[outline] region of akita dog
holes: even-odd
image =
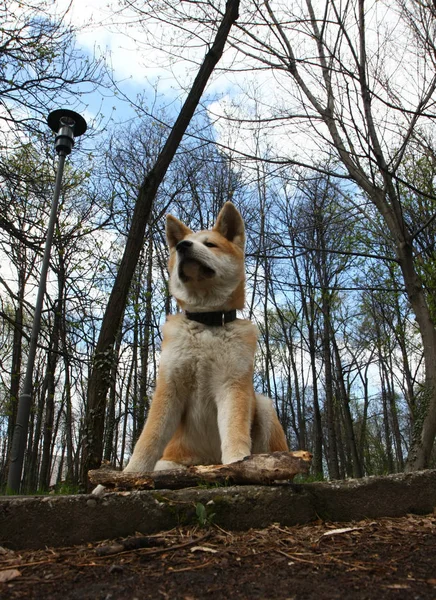
[[[143,472],[184,467],[189,465],[231,463],[242,459],[249,454],[288,450],[286,439],[270,399],[255,393],[253,386],[253,365],[258,333],[257,328],[248,320],[236,318],[236,310],[244,308],[245,284],[245,267],[244,263],[245,231],[243,219],[233,204],[228,201],[222,209],[212,230],[194,232],[170,214],[166,223],[166,235],[170,251],[169,266],[171,292],[183,312],[169,316],[163,328],[163,340],[156,388],[145,425],[125,472]]]

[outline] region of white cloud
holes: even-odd
[[[259,64],[236,55],[236,51],[228,48],[208,87],[208,93],[223,96],[209,106],[209,114],[217,132],[219,142],[226,146],[233,146],[240,152],[252,155],[258,151],[260,142],[271,153],[308,163],[329,149],[325,127],[309,116],[312,111],[308,101],[301,97],[288,73],[270,69],[259,69]],[[128,12],[125,6],[121,9],[115,0],[87,0],[73,0],[69,18],[79,29],[77,43],[89,51],[110,51],[114,77],[133,98],[137,93],[151,90],[151,84],[159,80],[158,92],[169,101],[180,95],[189,86],[205,53],[205,44],[200,43],[195,48],[196,36],[184,44],[186,37],[171,26],[153,20],[148,16],[144,17],[144,24],[137,24],[138,15]],[[396,139],[401,138],[403,124],[397,114],[390,115],[383,103],[379,103],[376,113],[382,141],[388,146],[395,146]],[[391,9],[374,6],[368,14],[368,37],[374,40],[374,53],[378,47],[377,34],[385,30],[392,36],[396,31],[390,24],[395,16]],[[413,86],[405,86],[404,81],[408,80],[407,64],[412,65],[408,51],[413,57],[413,50],[404,50],[405,61],[388,70],[390,77],[402,89],[406,89],[408,102],[412,106],[417,94]],[[359,102],[356,96],[355,106],[348,107],[339,97],[338,110],[343,111],[345,122],[359,123]],[[309,89],[324,102],[322,82],[318,81],[318,72],[308,67],[307,78]],[[227,120],[225,116],[250,118],[277,119],[258,127],[247,122],[236,127],[235,121]],[[176,57],[170,58],[164,49],[159,49],[160,41],[171,46]],[[306,59],[310,49],[307,39],[298,52]],[[225,65],[233,65],[236,71],[223,73]],[[68,0],[59,0],[57,7],[67,6]],[[387,57],[393,63],[398,62],[398,56]],[[258,69],[249,72],[249,62]],[[145,2],[143,8],[146,13],[150,5]],[[339,82],[338,92],[340,96],[343,82]],[[288,11],[288,4],[284,2],[281,8]],[[188,12],[195,5],[186,3]],[[396,46],[389,37],[393,50]],[[288,35],[298,35],[291,31]],[[243,69],[239,74],[237,68]]]
[[[121,11],[117,2],[108,3],[107,0],[73,0],[68,16],[69,20],[78,30],[76,39],[79,46],[90,53],[103,54],[108,54],[116,80],[130,80],[131,85],[143,86],[150,81],[161,80],[164,91],[171,91],[173,96],[175,92],[173,87],[178,78],[183,78],[185,74],[185,63],[181,60],[172,65],[170,70],[163,66],[164,61],[168,62],[166,54],[161,50],[152,48],[144,43],[146,35],[143,25],[135,24],[138,17],[126,8]],[[160,28],[160,35],[166,36],[165,26],[153,23],[148,25],[155,31]],[[67,8],[69,0],[59,0],[57,5],[59,10]]]

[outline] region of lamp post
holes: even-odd
[[[56,133],[55,144],[55,149],[59,157],[53,198],[47,232],[39,284],[29,345],[26,371],[21,393],[18,400],[17,415],[13,433],[8,474],[8,493],[19,493],[26,445],[30,412],[32,403],[33,373],[38,337],[40,329],[42,308],[45,294],[47,274],[49,266],[51,248],[56,220],[62,179],[66,156],[70,154],[74,145],[74,138],[84,134],[87,128],[86,122],[82,116],[75,112],[67,109],[58,109],[49,114],[47,120],[48,126]]]

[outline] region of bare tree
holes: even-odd
[[[82,483],[87,486],[87,471],[100,465],[103,453],[104,422],[108,377],[116,332],[119,327],[135,269],[143,246],[146,227],[151,213],[155,196],[194,113],[211,74],[221,57],[230,29],[238,17],[239,0],[229,0],[222,20],[216,32],[215,38],[201,66],[186,100],[163,148],[154,166],[147,174],[140,187],[136,201],[125,249],[103,320],[94,356],[94,362],[90,380],[84,438],[82,469]]]
[[[233,41],[234,47],[244,54],[253,68],[273,69],[282,89],[290,91],[265,116],[265,123],[274,116],[292,134],[293,123],[304,123],[305,131],[316,140],[318,146],[334,150],[342,168],[335,169],[336,176],[345,175],[352,179],[378,210],[390,235],[392,246],[401,269],[408,298],[415,314],[422,338],[426,381],[418,411],[420,424],[407,463],[407,469],[417,469],[428,465],[436,431],[436,329],[427,294],[417,268],[416,238],[423,225],[407,221],[399,188],[400,168],[406,152],[416,144],[420,129],[425,129],[434,117],[433,107],[436,87],[435,52],[434,36],[436,19],[430,3],[399,2],[394,4],[379,2],[370,6],[363,0],[353,0],[344,4],[335,1],[295,3],[277,6],[266,0],[245,7],[244,21],[239,24],[239,34]],[[413,94],[408,94],[408,70],[414,60],[418,65],[413,85]],[[283,152],[276,162],[287,162]],[[390,75],[395,69],[397,73],[396,79]]]
[[[68,100],[69,105],[73,102],[73,91],[80,85],[89,84],[94,88],[102,83],[102,62],[88,58],[75,45],[75,28],[68,24],[68,9],[57,12],[57,4],[47,0],[24,1],[3,3],[0,9],[0,97],[1,104],[0,120],[3,124],[2,133],[11,135],[19,130],[38,130],[40,119],[45,123],[47,112],[52,106]]]
[[[331,175],[353,181],[360,189],[362,200],[368,198],[380,214],[390,237],[392,254],[400,266],[407,295],[419,325],[423,344],[426,382],[417,409],[415,441],[409,455],[407,469],[421,468],[428,463],[436,432],[436,338],[435,319],[429,307],[430,299],[417,267],[417,239],[427,223],[412,223],[406,218],[399,183],[415,190],[412,180],[403,179],[402,165],[407,152],[429,152],[425,134],[432,124],[436,83],[435,9],[431,1],[397,0],[368,3],[363,0],[351,0],[345,3],[329,0],[277,3],[263,1],[242,3],[240,19],[229,37],[234,53],[222,68],[235,73],[252,71],[259,87],[268,91],[262,96],[262,112],[247,111],[253,104],[252,88],[247,88],[235,110],[227,102],[227,113],[231,124],[237,123],[238,134],[231,150],[248,163],[258,158],[245,142],[250,139],[252,128],[262,124],[264,137],[270,135],[276,153],[267,160],[278,168],[295,164],[326,171],[314,157],[333,151],[336,159],[328,167]],[[203,3],[158,1],[151,2],[145,7],[132,0],[128,4],[158,24],[155,35],[150,29],[147,43],[165,50],[171,65],[175,64],[178,45],[191,48],[190,59],[196,61],[195,47],[204,44],[205,35],[223,12],[223,1],[209,0]],[[178,28],[177,39],[167,33],[168,25]],[[411,72],[415,80],[410,85]],[[292,143],[299,146],[298,153]]]

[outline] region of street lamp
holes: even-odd
[[[47,120],[48,126],[56,133],[55,144],[55,149],[59,157],[53,198],[48,226],[37,297],[36,301],[25,376],[21,393],[18,400],[17,415],[13,433],[8,474],[8,493],[19,493],[26,445],[30,412],[32,403],[33,373],[38,337],[40,329],[42,309],[46,287],[46,282],[53,236],[57,214],[62,178],[66,156],[70,154],[74,145],[74,139],[85,133],[87,126],[85,119],[76,112],[66,109],[58,109],[49,114]]]

